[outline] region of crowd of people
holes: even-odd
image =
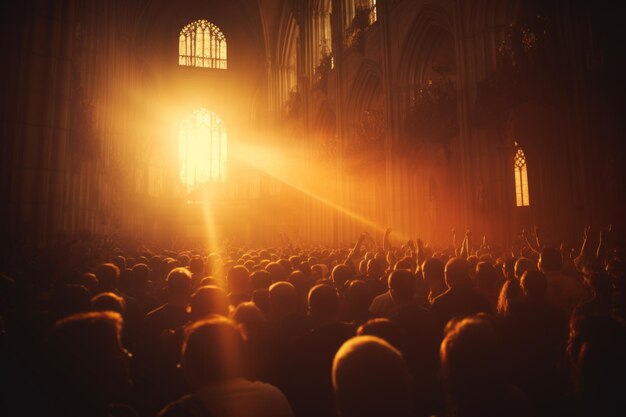
[[[400,416],[404,417],[553,416],[624,416],[626,409],[626,254],[609,228],[592,248],[589,229],[585,229],[581,250],[543,246],[536,231],[533,240],[523,233],[523,245],[510,252],[491,247],[485,238],[475,245],[468,230],[461,243],[438,249],[417,241],[392,246],[388,228],[381,245],[364,233],[352,248],[295,247],[288,242],[281,248],[249,249],[231,247],[220,250],[164,250],[100,246],[74,253],[28,259],[3,259],[0,283],[0,343],[2,415],[212,417],[333,417]]]

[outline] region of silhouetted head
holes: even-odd
[[[268,289],[272,283],[270,273],[265,270],[258,270],[250,273],[250,286],[253,291],[262,288]]]
[[[241,265],[237,265],[232,268],[228,273],[226,279],[227,286],[230,293],[237,294],[244,294],[249,292],[249,273],[248,269]]]
[[[392,299],[399,304],[405,304],[410,302],[414,297],[416,289],[416,277],[410,270],[402,269],[391,272],[388,279],[388,286]]]
[[[506,280],[509,280],[515,278],[515,266],[517,262],[516,258],[511,257],[505,260],[502,265],[502,272]]]
[[[491,387],[497,382],[496,378],[498,363],[498,348],[496,334],[491,324],[482,317],[470,317],[448,324],[446,334],[440,348],[441,374],[453,397],[469,395],[476,390]]]
[[[270,314],[270,293],[268,288],[259,288],[261,289],[254,290],[252,296],[252,302],[265,314]]]
[[[136,292],[143,292],[147,287],[150,277],[150,271],[147,265],[142,263],[137,263],[132,268],[134,275],[134,286]]]
[[[90,273],[88,272],[83,274],[82,274],[79,280],[79,284],[83,286],[92,294],[96,291],[99,285],[98,279],[94,273]]]
[[[53,367],[55,385],[54,387],[65,407],[75,411],[105,406],[131,387],[128,366],[128,354],[122,346],[121,339],[122,317],[116,312],[92,312],[73,315],[59,321],[54,325],[48,338],[48,349]]]
[[[403,269],[413,271],[415,271],[416,267],[415,262],[411,257],[404,256],[394,264],[394,270],[399,270]]]
[[[236,307],[232,316],[233,320],[241,326],[246,336],[251,337],[249,336],[256,337],[266,330],[267,322],[260,309],[252,302],[243,302]]]
[[[339,311],[339,297],[336,289],[332,286],[325,284],[318,284],[309,291],[308,298],[308,305],[309,313],[313,319],[318,322],[336,321]]]
[[[422,263],[422,269],[423,279],[430,288],[438,283],[445,283],[445,278],[444,273],[445,267],[443,262],[436,258],[428,258]]]
[[[381,260],[375,257],[367,261],[367,277],[372,280],[376,280],[380,278],[384,273],[385,269]]]
[[[412,387],[413,383],[406,364],[400,352],[382,339],[372,336],[358,336],[346,341],[337,352],[333,361],[332,378],[337,408],[341,417],[364,417],[411,416],[413,412]]]
[[[289,261],[292,269],[296,269],[299,268],[302,262],[302,258],[299,256],[294,255],[289,258]]]
[[[230,320],[220,316],[216,316],[195,322],[188,328],[182,351],[182,366],[187,380],[191,388],[195,390],[203,386],[219,383],[243,376],[243,338],[235,323]]]
[[[471,277],[475,276],[476,271],[476,267],[479,261],[479,260],[478,256],[474,255],[468,256],[468,257],[466,261],[468,266],[468,272]]]
[[[497,312],[500,317],[509,317],[521,303],[524,295],[518,280],[506,280],[499,294],[497,306]]]
[[[101,291],[109,291],[117,289],[117,283],[119,276],[120,270],[115,264],[111,263],[106,263],[99,265],[96,269],[95,274],[99,282]]]
[[[547,294],[547,279],[544,273],[537,271],[526,271],[522,276],[520,284],[522,289],[524,293],[529,299],[533,299],[542,300],[546,298]]]
[[[466,287],[470,285],[470,277],[468,267],[468,263],[464,259],[456,257],[458,258],[452,258],[446,263],[445,270],[445,277],[446,283],[449,288]]]
[[[229,313],[229,300],[225,291],[217,286],[203,286],[197,289],[191,297],[190,306],[191,306],[190,317],[191,321],[197,321],[212,315],[220,315],[227,317]]]
[[[134,274],[132,269],[127,268],[120,271],[118,282],[118,287],[121,292],[128,294],[133,292],[135,283],[133,282],[135,281]]]
[[[185,268],[179,267],[171,270],[167,276],[166,281],[169,301],[180,302],[186,301],[190,293],[192,280],[190,272]]]
[[[362,259],[359,263],[358,270],[360,275],[364,275],[363,276],[367,274],[367,265],[368,261],[366,259]]]
[[[284,281],[273,283],[271,287],[270,285],[269,294],[270,311],[277,317],[283,317],[294,313],[297,311],[298,299],[297,293],[293,285]]]
[[[56,287],[51,300],[51,306],[56,318],[62,318],[74,314],[88,312],[90,309],[90,295],[87,289],[83,285],[69,284]]]
[[[295,270],[289,275],[288,282],[292,284],[295,288],[299,296],[303,297],[303,298],[307,296],[308,288],[307,284],[307,280],[304,274],[300,270]]]
[[[220,288],[225,289],[225,287],[224,282],[220,279],[215,278],[210,276],[206,277],[203,277],[200,281],[198,287],[209,286],[216,286]]]
[[[270,262],[265,266],[265,270],[270,273],[271,278],[272,282],[286,281],[288,275],[287,271],[284,266],[277,262]]]
[[[123,270],[127,268],[126,260],[124,256],[118,255],[113,258],[111,262],[112,263],[117,266],[119,270]]]
[[[375,318],[367,321],[358,327],[356,334],[359,336],[366,335],[375,336],[384,340],[399,350],[404,349],[406,344],[406,335],[399,325],[387,318]]]
[[[609,298],[613,291],[613,285],[612,281],[611,276],[604,272],[595,272],[585,277],[585,283],[596,297]]]
[[[496,290],[498,286],[498,282],[500,278],[496,270],[491,263],[484,262],[479,262],[476,267],[476,276],[475,276],[477,287],[484,290]]]
[[[201,276],[204,272],[204,262],[201,256],[195,255],[197,256],[192,257],[189,263],[189,269],[192,274],[201,274]]]
[[[521,280],[522,275],[527,271],[537,271],[537,263],[528,258],[522,257],[515,262],[514,273],[516,279]]]
[[[336,289],[342,291],[346,283],[346,282],[354,278],[354,275],[352,269],[346,265],[342,264],[338,264],[332,269],[331,278]]]
[[[352,280],[348,285],[345,292],[345,300],[351,314],[359,316],[366,316],[373,297],[366,282],[362,280]]]
[[[95,296],[91,299],[91,306],[93,311],[110,311],[118,313],[123,316],[125,312],[125,303],[123,298],[113,293],[108,292],[106,293],[102,293]]]
[[[626,328],[623,322],[612,317],[602,316],[576,317],[572,316],[568,346],[568,353],[573,370],[574,383],[590,409],[594,411],[594,415],[613,416],[622,415],[626,401],[624,394],[626,386]]]
[[[561,270],[562,266],[562,256],[559,250],[554,248],[546,247],[541,252],[538,264],[538,268],[544,273],[553,272],[557,272]]]

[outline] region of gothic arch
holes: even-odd
[[[279,105],[283,106],[290,93],[297,90],[298,78],[298,49],[300,28],[292,12],[289,8],[285,7],[282,14],[278,34],[276,46],[276,59],[275,64],[278,70],[278,90]]]
[[[314,135],[316,138],[333,139],[336,131],[336,118],[335,113],[327,100],[324,100],[319,102],[314,118]]]
[[[381,71],[377,64],[369,60],[364,60],[355,76],[351,86],[346,108],[348,109],[346,120],[353,125],[359,122],[363,116],[364,112],[370,110],[382,110],[383,104],[383,92],[381,78]]]
[[[434,51],[441,47],[441,43],[451,40],[454,48],[454,37],[452,17],[449,13],[442,8],[437,6],[424,6],[418,14],[412,25],[409,33],[406,38],[400,54],[402,58],[399,64],[398,79],[402,86],[410,86],[417,81],[421,81],[426,68]]]

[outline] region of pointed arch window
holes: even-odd
[[[210,182],[225,181],[226,177],[227,147],[227,132],[219,114],[200,107],[184,120],[179,130],[179,145],[180,179],[188,193]]]
[[[527,161],[524,152],[517,142],[514,142],[515,147],[514,164],[515,189],[516,191],[516,203],[517,207],[530,206],[529,191]]]
[[[202,19],[186,25],[181,31],[179,37],[179,65],[206,68],[227,69],[227,45],[225,36],[217,26],[206,20]]]

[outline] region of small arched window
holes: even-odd
[[[179,38],[179,65],[207,68],[227,69],[227,46],[225,37],[221,30],[216,26],[208,21],[201,19],[187,25],[181,30]]]
[[[517,142],[515,141],[514,170],[516,197],[516,203],[517,207],[522,207],[530,205],[529,195],[528,174],[526,158],[524,152]]]
[[[196,110],[183,121],[179,133],[179,146],[180,178],[188,193],[199,188],[204,184],[214,181],[224,181],[226,177],[227,145],[227,133],[224,125],[218,114],[203,108]]]

